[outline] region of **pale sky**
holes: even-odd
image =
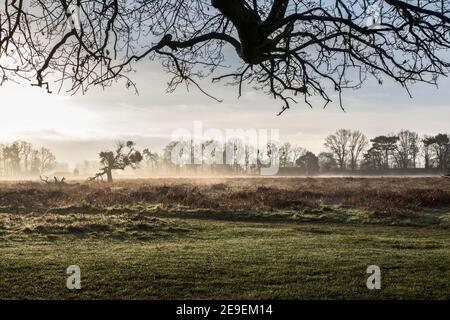
[[[323,151],[323,138],[339,128],[360,129],[370,138],[376,135],[385,134],[403,129],[411,129],[423,134],[435,134],[441,132],[450,132],[450,79],[441,79],[439,89],[426,85],[417,85],[412,87],[414,98],[410,99],[402,88],[388,81],[382,86],[368,82],[361,90],[347,90],[344,94],[345,113],[336,105],[330,105],[324,110],[319,107],[312,110],[301,102],[280,116],[275,115],[281,110],[281,102],[249,88],[245,89],[242,97],[237,100],[237,89],[219,84],[207,84],[208,90],[225,101],[221,103],[215,102],[194,88],[187,92],[183,86],[171,95],[165,92],[168,77],[157,64],[146,63],[138,65],[139,71],[133,78],[137,83],[140,92],[137,96],[131,91],[126,90],[122,84],[104,90],[94,89],[83,95],[47,94],[44,89],[23,85],[7,85],[0,88],[2,116],[0,120],[0,142],[8,142],[18,139],[29,141],[36,145],[49,147],[55,154],[59,162],[68,162],[71,166],[84,159],[95,160],[99,151],[113,147],[115,141],[119,139],[136,140],[140,149],[149,148],[158,152],[168,142],[173,131],[182,128],[192,130],[194,121],[202,120],[204,128],[229,129],[280,129],[281,140],[298,144],[316,153]]]

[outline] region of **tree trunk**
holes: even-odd
[[[239,56],[246,62],[250,64],[259,64],[264,57],[265,47],[270,41],[264,41],[265,37],[260,35],[261,18],[251,9],[245,6],[245,2],[240,0],[212,0],[211,2],[212,6],[219,10],[224,16],[232,22],[238,34],[240,42],[240,48],[237,47]],[[277,15],[282,15],[282,11]]]
[[[385,150],[385,161],[386,161],[385,165],[386,169],[389,169],[389,159],[388,150]]]
[[[108,169],[106,173],[107,173],[107,181],[108,183],[112,183],[113,181],[112,174],[112,170],[110,169]]]

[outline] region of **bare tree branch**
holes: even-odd
[[[387,79],[393,79],[409,92],[411,84],[423,82],[435,85],[439,76],[446,76],[449,70],[450,26],[450,3],[446,1],[422,0],[415,2],[388,0],[379,3],[380,22],[374,25],[367,25],[373,0],[302,1],[298,0],[189,0],[107,0],[103,1],[89,0],[4,0],[0,6],[0,84],[10,81],[25,82],[51,90],[54,83],[62,90],[72,93],[85,92],[93,85],[106,87],[117,81],[125,82],[126,87],[137,90],[136,85],[130,77],[138,61],[145,59],[160,60],[163,67],[172,77],[167,91],[172,92],[181,84],[192,85],[219,102],[201,86],[203,78],[211,78],[215,82],[225,79],[237,87],[239,97],[245,85],[264,92],[283,102],[280,114],[299,101],[296,96],[301,95],[305,104],[312,107],[320,97],[324,106],[335,100],[342,106],[342,92],[349,88],[357,89],[371,76],[381,84]],[[236,57],[231,56],[229,49],[236,53]]]

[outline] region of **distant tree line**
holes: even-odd
[[[418,133],[408,130],[402,130],[397,133],[377,136],[369,140],[364,134],[358,131],[353,131],[345,129],[339,129],[334,134],[327,136],[324,145],[328,152],[319,155],[322,160],[322,166],[328,168],[334,168],[344,170],[369,169],[414,169],[420,167],[428,169],[435,168],[446,170],[450,167],[450,135],[442,133],[432,136],[425,135],[421,137]]]
[[[53,169],[56,165],[56,159],[53,153],[48,149],[43,147],[35,149],[30,142],[22,141],[15,141],[11,143],[0,143],[0,175],[6,177],[36,175],[43,174]]]
[[[364,134],[356,130],[341,129],[326,137],[323,145],[326,151],[316,154],[298,145],[287,142],[277,146],[277,153],[273,152],[275,147],[272,142],[259,149],[246,145],[237,138],[227,142],[228,146],[212,140],[203,142],[196,145],[192,144],[183,150],[189,166],[193,164],[197,167],[217,167],[219,163],[237,173],[252,173],[265,165],[259,161],[262,157],[269,158],[277,154],[280,168],[296,168],[307,174],[349,171],[360,171],[421,168],[430,169],[439,169],[444,172],[450,168],[450,135],[443,133],[432,136],[428,135],[422,136],[413,131],[405,130],[390,134],[377,136],[370,139]],[[151,170],[159,170],[176,166],[171,161],[171,156],[174,149],[181,141],[172,141],[166,146],[161,154],[145,149],[142,153],[144,167]],[[258,156],[258,160],[255,164],[249,161],[253,153]],[[225,151],[231,151],[232,155],[226,155]]]
[[[430,169],[434,172],[446,172],[450,167],[450,136],[446,134],[438,134],[434,136],[421,136],[417,133],[409,130],[402,130],[394,134],[381,135],[369,139],[362,132],[345,129],[340,129],[325,138],[324,145],[326,151],[316,154],[300,146],[287,142],[280,144],[269,142],[261,147],[255,147],[236,138],[223,143],[213,140],[199,142],[189,141],[172,141],[159,153],[146,148],[140,152],[133,141],[118,142],[115,151],[104,151],[99,153],[100,163],[85,161],[81,167],[75,170],[91,176],[91,180],[106,178],[108,182],[112,182],[112,172],[116,170],[138,169],[137,175],[170,173],[169,174],[203,173],[210,174],[258,174],[262,168],[272,165],[275,158],[281,174],[300,174],[337,173],[348,172],[352,173],[380,172],[395,169],[403,169],[414,170],[419,168]],[[174,163],[174,156],[184,161]]]
[[[140,152],[133,141],[119,142],[115,151],[104,151],[99,154],[100,162],[86,161],[75,169],[74,173],[95,174],[92,179],[106,177],[108,181],[112,181],[112,171],[126,168],[139,169],[139,173],[176,173],[200,170],[204,173],[220,173],[257,174],[260,169],[273,163],[275,158],[278,166],[294,173],[315,174],[320,173],[380,171],[394,169],[406,169],[411,170],[422,168],[447,173],[450,167],[450,134],[440,133],[433,136],[427,135],[421,136],[414,131],[404,130],[395,133],[368,138],[361,132],[344,129],[340,129],[326,137],[323,145],[326,150],[317,155],[301,146],[285,142],[280,145],[273,142],[257,147],[247,144],[237,138],[222,143],[212,140],[204,141],[196,144],[192,141],[172,141],[159,153],[146,148]],[[11,143],[0,143],[0,176],[7,177],[41,175],[53,170],[57,165],[56,158],[50,150],[44,147],[34,148],[31,143],[19,140]],[[181,164],[173,161],[174,152],[186,161]],[[185,147],[179,149],[180,144]]]

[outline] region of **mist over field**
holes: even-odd
[[[450,1],[422,0],[210,0],[114,0],[8,1],[0,1],[0,309],[4,300],[144,300],[145,315],[163,314],[163,318],[200,318],[260,316],[280,317],[281,313],[300,314],[311,300],[450,300],[450,5]],[[385,313],[384,306],[369,303],[363,313],[356,313],[350,303],[345,315]],[[312,314],[319,317],[323,311],[335,311],[333,304],[312,304]],[[137,303],[130,308],[117,307],[129,317],[139,308]],[[414,303],[406,305],[410,311],[417,307],[428,312],[438,310]],[[37,310],[11,304],[17,317],[21,310]]]

